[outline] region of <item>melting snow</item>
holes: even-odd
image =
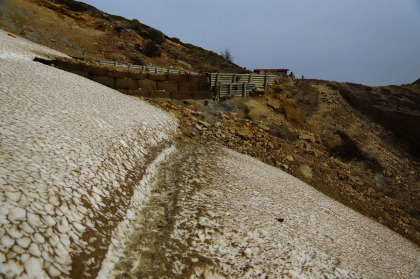
[[[108,248],[109,242],[106,237],[124,216],[133,186],[129,181],[140,178],[150,159],[172,143],[177,127],[176,119],[143,101],[137,100],[78,76],[32,61],[35,57],[50,58],[66,55],[18,37],[13,38],[0,29],[0,140],[1,144],[0,167],[0,227],[0,277],[27,277],[31,278],[66,277],[80,270],[85,276],[97,272]],[[86,254],[92,259],[76,270],[70,270],[73,260]],[[149,159],[143,154],[150,154]]]

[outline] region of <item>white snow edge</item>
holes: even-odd
[[[156,170],[162,161],[166,160],[176,149],[174,145],[162,151],[152,163],[148,166],[142,179],[136,186],[128,208],[124,220],[119,223],[112,233],[111,242],[109,246],[108,251],[102,263],[101,268],[96,278],[99,279],[114,278],[112,272],[115,266],[123,256],[123,252],[125,249],[125,241],[134,231],[134,223],[131,221],[136,219],[136,213],[139,212],[144,205],[144,202],[150,192],[150,186],[156,173]]]
[[[33,42],[24,38],[12,34],[17,37],[10,36],[9,33],[0,28],[0,36],[1,40],[0,49],[0,58],[18,60],[33,60],[36,58],[49,59],[53,59],[58,57],[62,57],[71,58],[71,57],[61,52],[39,44]]]

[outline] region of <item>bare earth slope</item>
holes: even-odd
[[[6,0],[0,2],[0,28],[12,32],[40,44],[45,45],[74,57],[83,57],[146,65],[152,64],[159,67],[172,67],[189,71],[202,72],[218,71],[225,72],[244,72],[244,69],[223,59],[220,55],[189,44],[182,44],[177,39],[171,40],[161,32],[137,21],[130,20],[104,13],[89,5],[70,0],[51,1],[43,0]]]

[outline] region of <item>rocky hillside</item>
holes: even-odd
[[[367,87],[362,85],[313,80],[297,81],[285,80],[260,96],[225,100],[221,102],[149,100],[151,102],[175,113],[180,121],[185,142],[213,140],[244,154],[257,158],[266,163],[279,168],[297,177],[333,198],[393,229],[418,244],[420,243],[420,209],[419,171],[420,167],[418,153],[420,140],[416,126],[419,121],[420,111],[419,107],[420,87],[416,85],[380,87]]]
[[[105,13],[89,5],[74,0],[13,0],[11,1],[0,1],[0,28],[35,42],[63,52],[74,57],[82,57],[111,60],[136,64],[164,67],[172,67],[189,71],[204,72],[246,72],[246,70],[226,60],[220,55],[190,44],[183,43],[177,38],[170,38],[158,30],[143,24],[135,19],[130,20],[122,17]]]
[[[176,113],[182,124],[185,141],[206,140],[215,140],[242,153],[247,154],[286,171],[352,208],[384,224],[419,244],[420,234],[419,150],[420,134],[417,127],[420,122],[420,89],[418,84],[381,87],[369,87],[357,84],[312,80],[300,81],[284,80],[263,95],[245,99],[231,99],[220,102],[189,102],[149,100],[153,103]],[[224,60],[221,56],[194,46],[180,43],[176,38],[168,38],[159,31],[134,20],[130,20],[104,13],[91,6],[76,1],[60,0],[51,1],[41,0],[15,0],[0,2],[0,26],[6,30],[61,51],[69,55],[122,61],[140,64],[147,63],[164,67],[172,66],[182,69],[196,71],[217,71],[240,72],[244,69]]]
[[[220,103],[156,100],[161,106],[176,113],[181,123],[170,114],[135,97],[127,96],[85,78],[36,62],[33,58],[62,57],[66,55],[0,30],[0,101],[3,105],[0,111],[0,278],[7,278],[309,278],[420,278],[420,250],[418,246],[383,226],[330,198],[293,176],[234,150],[249,154],[269,163],[275,159],[275,165],[316,182],[317,176],[328,178],[321,170],[331,174],[330,184],[347,193],[349,165],[329,158],[317,142],[317,133],[310,134],[305,126],[282,125],[297,135],[305,146],[292,137],[285,139],[271,135],[269,120],[255,120],[257,115],[269,115],[279,99],[288,121],[299,121],[299,109],[292,101],[284,102],[280,89],[293,91],[293,83],[280,85],[261,97]],[[334,169],[340,170],[342,184],[335,184]],[[282,121],[282,114],[274,111],[273,120]],[[383,203],[387,214],[390,204]],[[229,149],[214,141],[229,145]],[[363,184],[366,177],[359,177]]]
[[[92,7],[76,1],[0,0],[0,24],[6,31],[0,30],[0,171],[0,278],[13,278],[363,278],[420,278],[420,171],[419,151],[420,85],[376,87],[317,80],[276,79],[276,84],[264,90],[256,90],[245,98],[226,98],[218,102],[206,100],[181,100],[128,96],[86,78],[37,62],[71,55],[175,67],[197,71],[238,71],[242,69],[223,60],[220,56],[166,37],[159,31],[138,22],[103,13]],[[26,40],[22,36],[55,48],[51,49]],[[126,71],[120,71],[121,79],[126,79]],[[98,65],[88,63],[96,71]]]

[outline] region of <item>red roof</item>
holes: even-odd
[[[264,71],[265,72],[286,72],[290,70],[288,69],[254,69],[254,72]]]

